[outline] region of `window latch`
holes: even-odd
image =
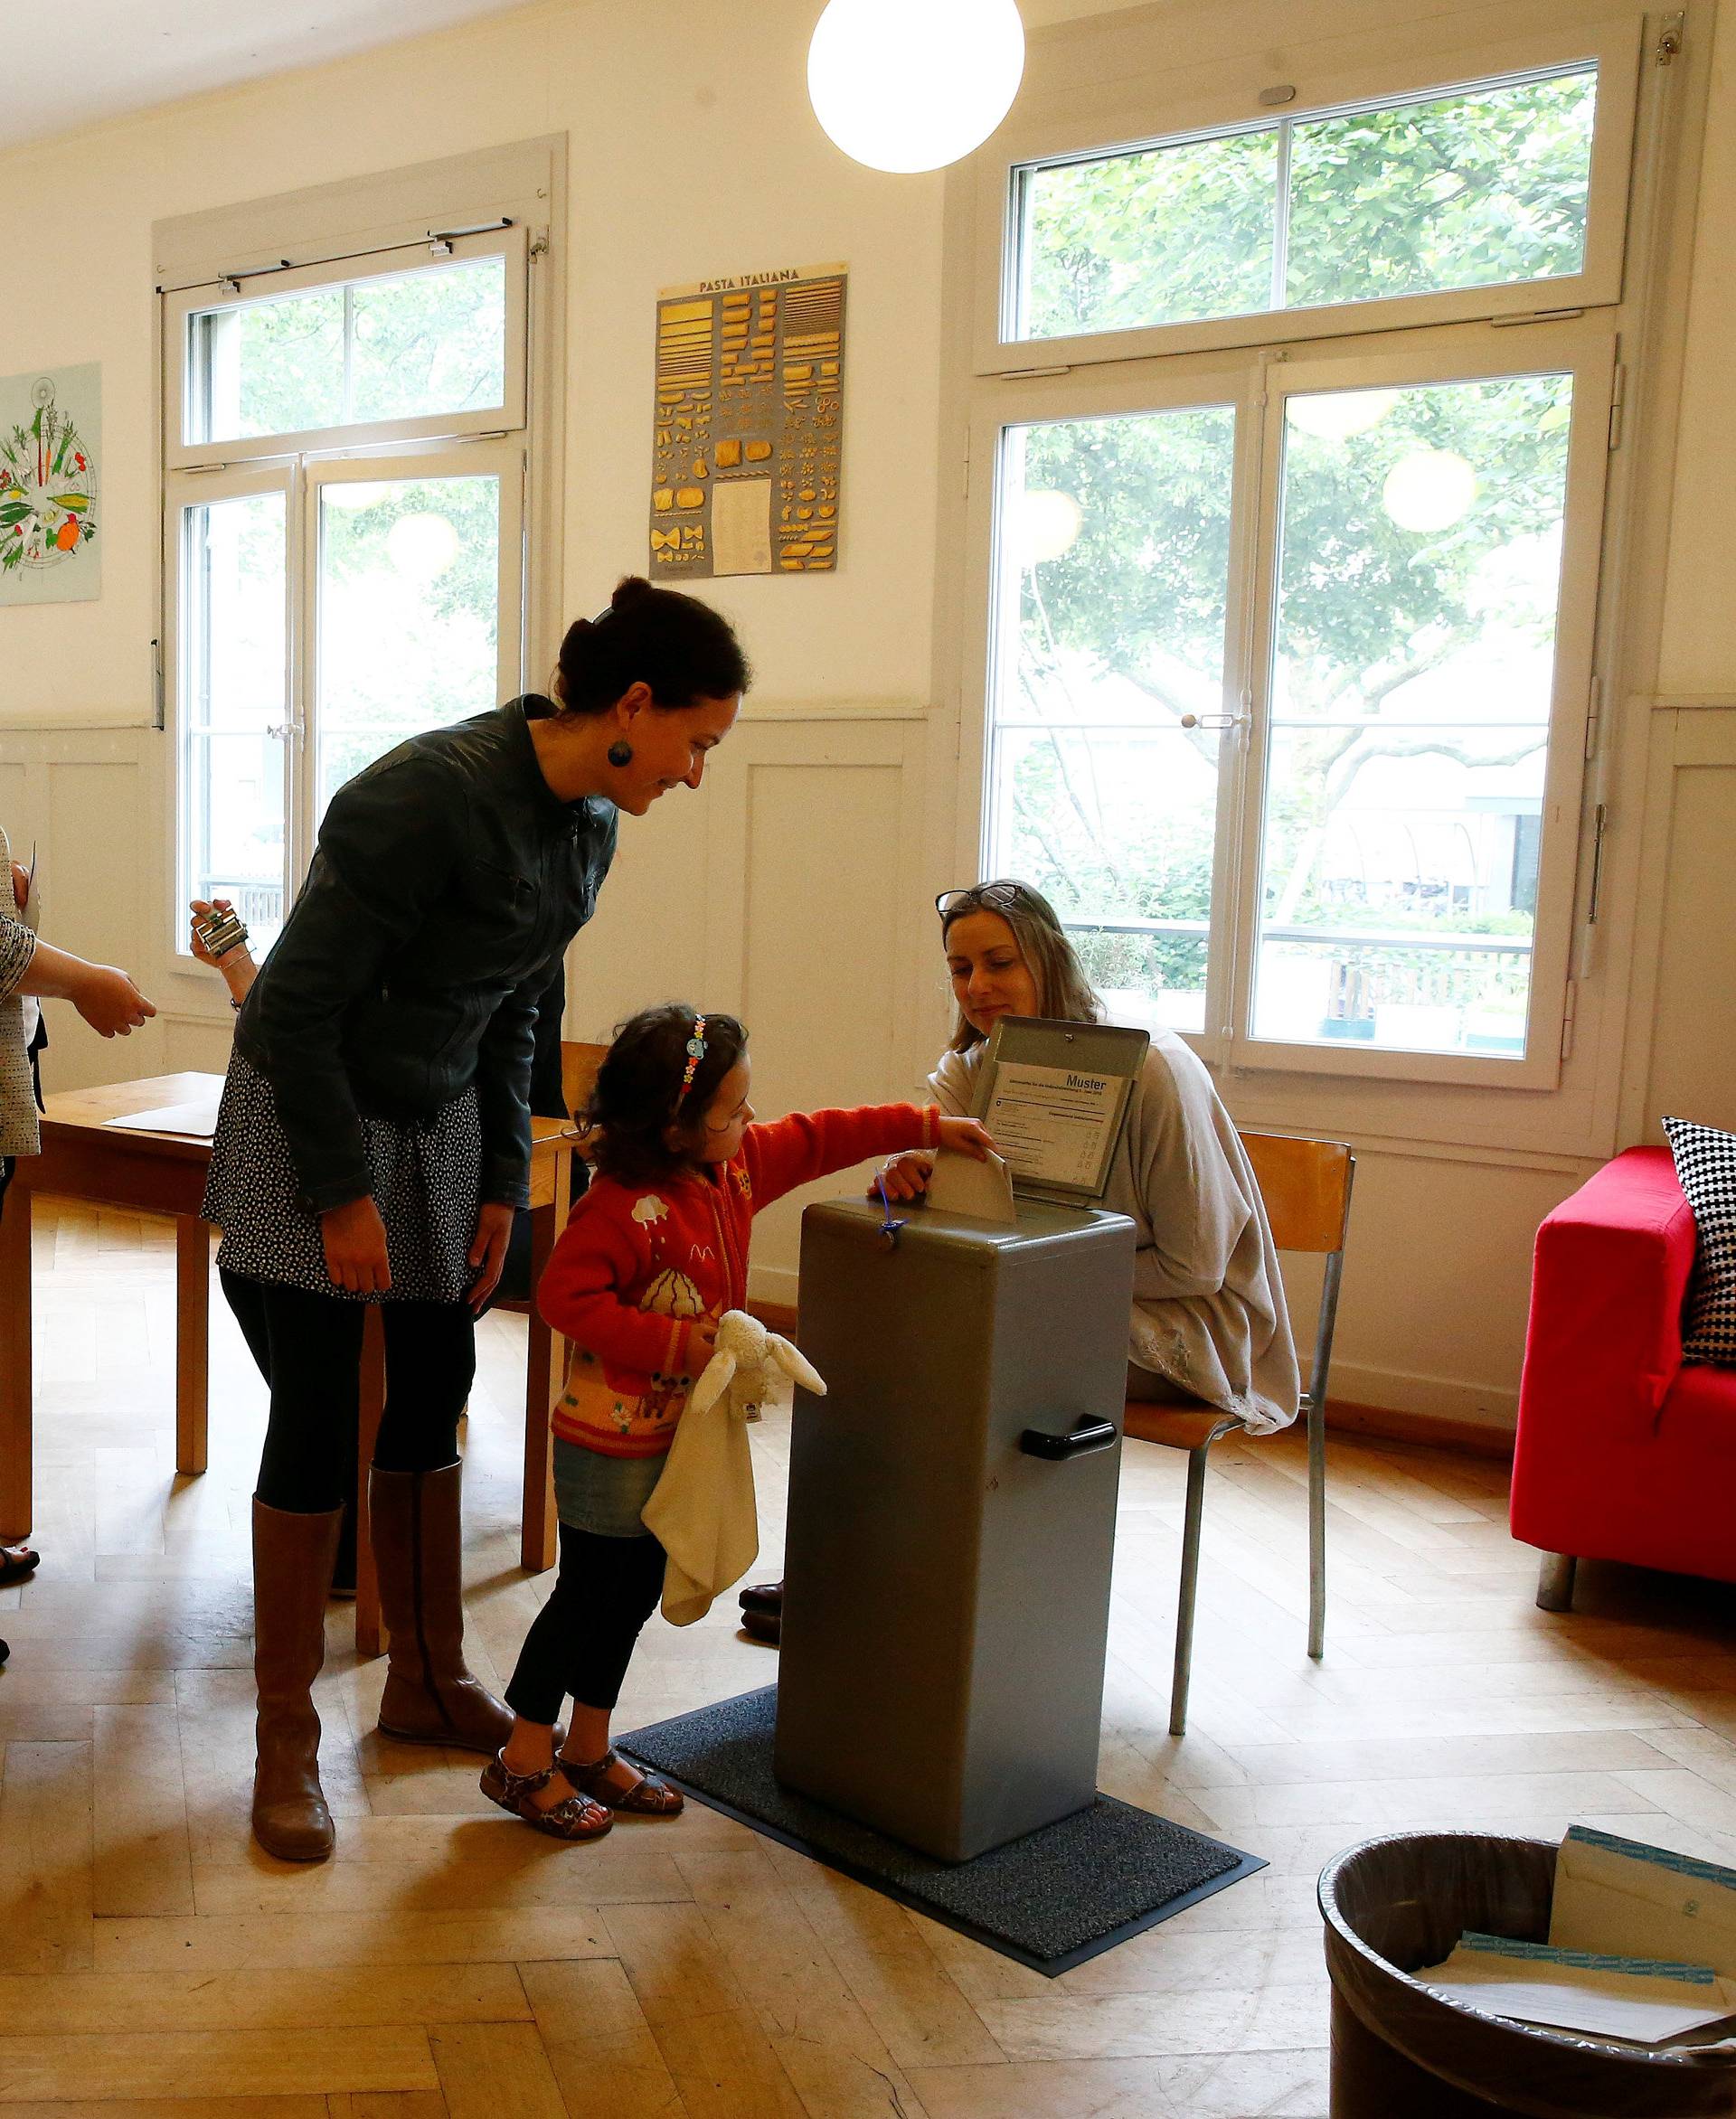
[[[281,724],[268,724],[264,731],[268,738],[280,740],[299,739],[304,733],[303,725],[297,721],[291,720]]]
[[[1180,718],[1180,727],[1189,730],[1225,730],[1245,727],[1250,724],[1250,717],[1245,713],[1233,714],[1222,713],[1199,715],[1188,712]]]

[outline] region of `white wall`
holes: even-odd
[[[836,577],[719,582],[713,599],[739,623],[760,672],[749,720],[720,756],[711,786],[628,825],[603,910],[575,952],[570,1035],[596,1036],[628,1007],[675,993],[750,1013],[766,1107],[910,1092],[945,1022],[925,903],[950,873],[958,798],[954,706],[932,696],[941,388],[943,180],[876,176],[831,151],[807,108],[802,55],[818,0],[712,0],[678,12],[584,0],[534,8],[326,68],[197,99],[0,156],[0,241],[10,297],[0,308],[0,373],[88,360],[103,363],[105,574],[99,603],[0,612],[0,800],[14,834],[43,841],[55,928],[72,944],[137,964],[168,1015],[128,1048],[103,1048],[61,1022],[52,1072],[62,1083],[220,1061],[228,1030],[208,987],[170,968],[165,739],[149,729],[157,536],[151,225],[156,220],[552,131],[570,137],[564,597],[572,613],[598,608],[618,572],[643,565],[653,297],[661,286],[777,262],[845,259],[852,275],[844,540]],[[1581,1132],[1571,1153],[1413,1144],[1352,1099],[1334,1117],[1353,1140],[1367,1133],[1338,1346],[1341,1395],[1499,1425],[1512,1418],[1534,1224],[1614,1141]],[[1668,607],[1658,692],[1736,695],[1736,634],[1722,532],[1736,467],[1736,297],[1718,266],[1736,234],[1736,103],[1724,59],[1715,79],[1697,237],[1670,560],[1646,585]],[[1683,926],[1680,906],[1730,899],[1736,853],[1699,781],[1677,829],[1674,734],[1667,761],[1646,740],[1623,823],[1634,849],[1652,832],[1656,889],[1632,890],[1642,949],[1675,946],[1656,1065],[1684,1083],[1725,1079],[1690,1001],[1729,927]],[[1637,1037],[1605,1023],[1596,1064],[1623,1082],[1626,1137],[1651,1124],[1651,995]],[[770,1217],[757,1248],[767,1292],[789,1292],[795,1216]],[[1302,1127],[1317,1115],[1264,1101],[1260,1120]],[[1038,0],[1032,24],[1107,9]],[[1354,14],[1363,0],[1321,0],[1312,24]],[[1710,8],[1694,13],[1695,46],[1710,38]]]

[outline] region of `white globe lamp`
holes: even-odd
[[[1080,503],[1071,494],[1061,490],[1028,489],[1020,496],[1017,507],[1017,540],[1024,566],[1030,569],[1059,560],[1071,549],[1084,526]]]
[[[1013,104],[1024,68],[1024,32],[1015,0],[829,0],[814,33],[807,61],[810,98],[822,127],[846,155],[874,169],[901,174],[939,169],[970,153],[995,131]]]
[[[459,538],[449,518],[429,511],[406,514],[393,524],[386,538],[387,553],[397,572],[414,583],[426,586],[449,569],[459,554]]]
[[[1398,392],[1391,390],[1363,390],[1291,396],[1286,400],[1289,423],[1316,438],[1340,443],[1372,429],[1388,416],[1398,401]]]

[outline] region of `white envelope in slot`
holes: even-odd
[[[1587,1828],[1573,1825],[1564,1837],[1556,1861],[1549,1943],[1558,1948],[1707,1964],[1723,1979],[1736,1979],[1736,1870]]]
[[[991,1151],[983,1161],[963,1152],[942,1150],[938,1153],[932,1170],[927,1196],[929,1204],[936,1210],[1011,1225],[1017,1220],[1010,1166],[1005,1159]]]

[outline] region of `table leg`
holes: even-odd
[[[210,1231],[207,1223],[193,1216],[176,1217],[176,1471],[183,1474],[203,1474],[208,1467]]]
[[[564,1343],[540,1317],[533,1295],[566,1216],[571,1163],[571,1151],[561,1151],[554,1157],[554,1199],[549,1205],[534,1210],[532,1219],[531,1302],[528,1326],[521,1561],[526,1571],[543,1572],[554,1565],[557,1555],[557,1524],[553,1493],[551,1409],[564,1386]]]
[[[16,1540],[28,1536],[33,1527],[33,1382],[31,1252],[33,1194],[14,1178],[0,1216],[0,1537]]]
[[[385,1387],[384,1336],[379,1304],[366,1304],[361,1378],[357,1466],[356,1581],[355,1618],[357,1653],[363,1657],[376,1657],[382,1653],[382,1627],[377,1573],[373,1549],[368,1499],[369,1475],[383,1408]]]

